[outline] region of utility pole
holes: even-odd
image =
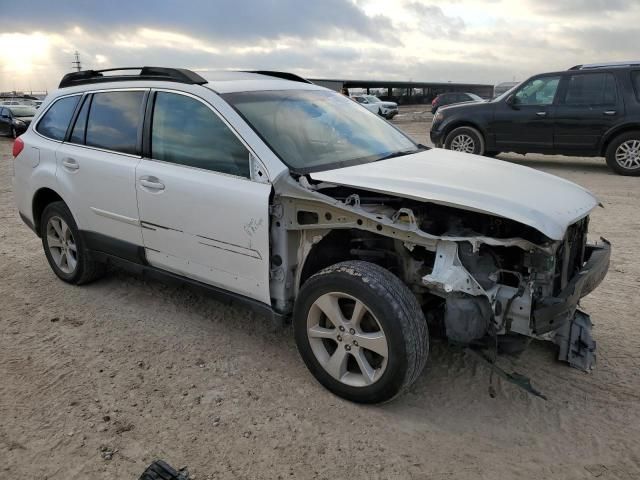
[[[75,61],[71,63],[75,66],[75,67],[77,71],[81,71],[81,64],[79,56],[79,53],[76,49],[75,54]]]

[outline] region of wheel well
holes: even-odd
[[[352,260],[364,260],[397,272],[399,265],[399,261],[395,252],[393,239],[383,236],[355,229],[338,229],[332,231],[313,247],[305,259],[300,278],[300,287],[310,277],[324,268],[343,261]]]
[[[624,127],[623,127],[608,135],[602,145],[600,154],[605,157],[607,149],[612,142],[620,135],[634,131],[640,131],[640,125],[629,125]]]
[[[56,192],[48,188],[39,189],[34,196],[32,206],[34,226],[36,232],[39,236],[41,235],[40,228],[40,224],[43,211],[51,203],[63,200]]]
[[[486,146],[487,138],[485,132],[478,126],[468,121],[461,121],[448,126],[445,130],[443,134],[442,140],[443,144],[446,140],[446,138],[450,132],[457,128],[464,127],[468,127],[472,128],[476,130],[481,134]]]

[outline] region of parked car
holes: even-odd
[[[451,93],[445,93],[437,95],[432,101],[432,107],[431,111],[435,114],[440,107],[461,103],[472,102],[482,102],[486,101],[479,96],[475,94],[471,93],[457,92]]]
[[[8,135],[15,138],[25,132],[32,120],[36,112],[34,107],[23,105],[12,106],[0,106],[0,135]]]
[[[595,157],[604,156],[609,167],[620,175],[640,175],[640,63],[578,65],[566,71],[536,75],[513,90],[487,103],[461,105],[449,107],[435,115],[431,130],[431,139],[434,144],[449,149],[482,155],[494,155],[500,152],[537,153]]]
[[[548,336],[560,346],[559,358],[587,371],[593,365],[595,347],[588,315],[577,309],[578,300],[596,287],[608,271],[610,244],[587,244],[588,217],[599,201],[583,187],[533,169],[466,154],[425,147],[342,95],[283,72],[219,72],[207,80],[188,70],[144,66],[137,74],[90,71],[68,73],[45,101],[26,133],[15,141],[13,188],[20,217],[39,236],[51,270],[63,281],[79,286],[100,277],[111,262],[145,275],[178,280],[261,311],[280,322],[291,318],[299,354],[318,381],[331,391],[350,400],[369,403],[388,400],[406,390],[421,373],[429,352],[429,328],[460,345],[493,348],[507,340],[526,344],[528,337]]]
[[[384,117],[389,120],[395,117],[398,113],[398,107],[397,103],[385,101],[383,101],[372,95],[358,95],[351,97],[357,102],[367,109]]]

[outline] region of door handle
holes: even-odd
[[[536,115],[540,117],[545,117],[547,116],[547,112],[545,111],[538,111],[540,112],[536,112]]]
[[[140,180],[140,185],[151,190],[163,190],[165,189],[165,185],[159,181],[156,177],[141,177]]]
[[[78,162],[74,159],[69,157],[67,157],[62,160],[62,165],[66,168],[70,170],[78,170],[79,166]]]
[[[608,116],[612,116],[616,115],[617,111],[613,110],[606,110],[608,111],[604,111],[603,114]]]

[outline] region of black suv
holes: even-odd
[[[559,154],[577,156],[605,156],[609,167],[621,175],[640,175],[640,61],[603,64],[579,65],[565,71],[537,75],[489,102],[458,105],[443,108],[435,115],[430,132],[431,141],[438,147],[482,155],[495,155],[501,152]]]
[[[449,105],[461,103],[466,102],[482,102],[485,100],[480,97],[472,93],[456,92],[452,93],[446,93],[440,94],[433,99],[431,112],[435,114],[439,108]]]

